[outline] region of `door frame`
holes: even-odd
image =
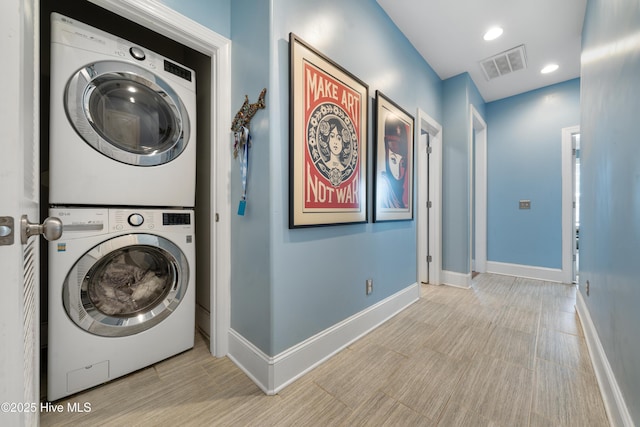
[[[437,285],[441,285],[442,255],[442,240],[441,236],[442,220],[442,126],[418,107],[417,112],[417,123],[415,127],[417,146],[417,166],[416,170],[417,194],[417,263],[418,283],[427,283]],[[424,132],[429,133],[429,144],[432,153],[428,156],[426,142],[420,137]],[[431,263],[427,266],[427,255],[431,255]],[[430,200],[432,208],[426,207]],[[424,183],[428,181],[428,188]],[[428,174],[424,172],[428,170]]]
[[[214,356],[221,357],[228,353],[228,334],[230,327],[230,247],[231,211],[230,201],[226,189],[230,187],[229,177],[231,173],[230,139],[231,109],[231,41],[172,9],[157,2],[148,0],[89,0],[90,2],[154,31],[169,37],[186,46],[205,54],[211,58],[212,79],[211,118],[212,133],[210,166],[212,171],[209,213],[211,211],[210,262],[212,272],[210,302],[210,351]]]
[[[561,279],[563,283],[572,283],[574,279],[573,262],[576,232],[575,227],[574,205],[575,199],[575,155],[573,151],[574,148],[572,135],[580,132],[580,125],[562,128],[561,133],[561,144],[562,198],[562,264]]]
[[[487,127],[486,123],[474,106],[471,103],[470,108],[469,144],[470,166],[469,174],[470,180],[469,186],[470,226],[469,247],[470,273],[474,271],[480,273],[487,272]],[[475,258],[473,245],[475,240]],[[474,224],[474,212],[475,214],[475,227]]]

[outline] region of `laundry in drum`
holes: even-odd
[[[95,275],[96,280],[91,280],[88,288],[89,296],[98,310],[105,314],[113,316],[128,315],[138,312],[144,312],[154,306],[163,299],[171,288],[172,282],[169,267],[161,263],[156,254],[133,250],[122,250],[110,262],[98,268]]]

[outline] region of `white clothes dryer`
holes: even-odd
[[[54,12],[51,16],[51,88],[50,92],[49,201],[52,205],[151,206],[193,207],[195,203],[196,149],[196,76],[193,70],[137,45]]]
[[[162,360],[193,347],[195,330],[195,269],[194,210],[161,210],[53,207],[49,212],[63,221],[63,235],[60,240],[49,243],[48,355],[47,398],[52,401],[109,381]]]

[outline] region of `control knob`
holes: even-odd
[[[128,218],[128,223],[132,226],[137,227],[143,224],[144,220],[144,218],[141,214],[135,213],[131,214]]]
[[[132,57],[137,60],[141,61],[145,59],[146,57],[145,53],[141,48],[134,46],[135,47],[131,47],[129,51]]]

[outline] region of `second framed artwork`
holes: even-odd
[[[404,110],[380,92],[376,91],[376,126],[374,150],[375,155],[374,168],[375,189],[374,202],[374,222],[386,221],[413,220],[414,140],[414,118]]]
[[[367,222],[367,192],[368,86],[360,80],[300,39],[292,33],[290,37],[290,203],[289,228]]]

